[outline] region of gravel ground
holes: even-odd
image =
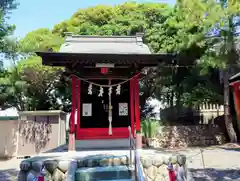
[[[187,156],[188,167],[190,171],[194,181],[240,181],[240,147],[235,148],[223,147],[214,147],[216,148],[210,147],[212,148],[190,148],[182,150],[148,150],[153,151],[157,153],[172,152],[177,152],[183,154]],[[21,160],[15,158],[7,161],[0,161],[0,181],[16,181],[16,176],[18,172],[19,164]],[[203,155],[203,161],[201,160]],[[200,153],[202,149],[202,154]]]

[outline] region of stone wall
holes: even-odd
[[[190,176],[186,165],[186,157],[185,155],[175,154],[163,154],[156,153],[152,154],[142,154],[141,156],[141,160],[145,177],[150,181],[160,181],[169,180],[169,169],[173,170],[171,171],[176,175],[176,179],[177,181],[181,181],[190,180]]]
[[[27,181],[32,180],[37,177],[44,175],[44,181],[76,181],[99,180],[108,180],[110,177],[114,180],[122,179],[126,179],[135,175],[133,170],[124,170],[120,168],[128,167],[130,163],[129,158],[125,155],[118,155],[120,156],[105,154],[100,154],[98,155],[90,155],[85,157],[73,155],[63,155],[63,156],[48,158],[50,157],[34,157],[29,159],[23,160],[20,164],[20,171],[18,175],[18,181]],[[113,167],[117,167],[114,169]]]
[[[224,134],[221,130],[217,125],[190,125],[188,126],[162,126],[158,128],[155,138],[150,139],[149,143],[151,147],[158,148],[181,148],[193,146],[204,146],[217,145],[225,143],[226,140]]]

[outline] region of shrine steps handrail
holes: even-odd
[[[130,165],[134,164],[132,162],[133,161],[132,158],[133,158],[132,151],[133,149],[134,157],[134,163],[135,176],[135,180],[138,181],[147,181],[144,176],[144,174],[140,159],[140,155],[139,152],[136,147],[136,141],[133,136],[130,125],[128,128],[129,130],[129,141],[130,145],[129,149],[130,153]]]

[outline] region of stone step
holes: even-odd
[[[105,167],[110,166],[129,165],[129,159],[127,155],[112,155],[103,154],[99,155],[87,156],[83,158],[77,159],[78,164],[78,168],[87,167]]]
[[[134,178],[134,170],[133,168],[128,166],[124,166],[121,165],[119,166],[98,167],[94,167],[90,168],[91,167],[86,167],[78,168],[76,171],[75,175],[76,181],[84,181],[88,180],[95,181],[105,181],[118,180],[116,181],[123,180],[130,180]]]
[[[101,149],[122,148],[129,149],[129,139],[127,138],[125,139],[112,139],[105,140],[107,139],[102,139],[84,140],[76,140],[76,148],[77,150],[86,149]]]

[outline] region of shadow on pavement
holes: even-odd
[[[194,181],[239,181],[240,179],[240,170],[236,169],[220,169],[209,168],[205,169],[189,169],[189,170],[191,173]]]
[[[235,151],[240,152],[240,147],[236,148],[227,148],[221,147],[219,148],[227,151]]]
[[[4,170],[0,170],[0,181],[15,181],[17,180],[17,176],[19,171],[16,169],[8,169]]]
[[[223,145],[219,146],[219,148],[227,151],[233,151],[240,152],[240,145],[235,143],[230,143]]]
[[[47,153],[60,152],[65,152],[67,149],[66,145],[62,145],[53,149],[48,150],[42,153]]]

